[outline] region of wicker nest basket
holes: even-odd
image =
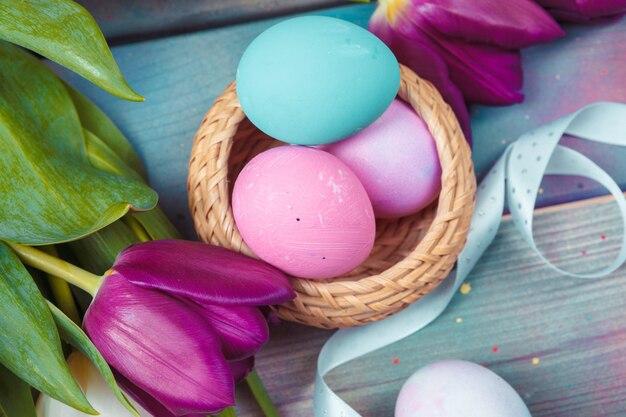
[[[427,124],[435,140],[442,168],[442,189],[438,200],[417,214],[396,219],[377,219],[376,240],[371,254],[363,264],[345,276],[324,280],[311,280],[290,277],[298,297],[290,303],[273,307],[280,318],[321,328],[353,327],[379,320],[400,311],[434,289],[449,273],[465,243],[474,204],[476,186],[469,147],[451,110],[434,87],[406,67],[401,66],[401,81],[398,96],[411,105]],[[195,137],[192,151],[188,181],[189,202],[197,233],[203,241],[254,256],[243,240],[235,224],[230,202],[234,181],[246,162],[263,150],[283,144],[265,135],[250,123],[242,111],[233,81],[225,90],[205,116]]]

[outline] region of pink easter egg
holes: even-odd
[[[517,392],[503,379],[495,373],[484,367],[474,363],[458,360],[449,360],[428,365],[415,372],[404,384],[398,396],[395,409],[395,417],[531,417],[530,412]]]
[[[379,119],[360,132],[344,140],[320,148],[336,156],[352,169],[366,189],[372,203],[376,217],[389,218],[399,217],[415,213],[425,207],[437,197],[441,188],[441,168],[435,143],[426,125],[413,109],[397,98]]]
[[[354,173],[342,162],[332,155],[317,149],[299,146],[283,146],[268,150],[254,157],[243,169],[236,180],[233,192],[232,205],[236,224],[245,242],[258,257],[293,276],[316,279],[336,277],[350,271],[363,262],[371,251],[375,237],[375,221],[372,206],[365,190]]]

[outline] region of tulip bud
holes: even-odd
[[[267,322],[258,307],[288,301],[295,296],[284,273],[265,263],[225,249],[201,243],[178,240],[147,241],[131,246],[122,252],[105,278],[84,318],[84,328],[102,355],[115,371],[118,383],[149,412],[160,417],[215,414],[234,404],[234,385],[252,370],[255,354],[269,338]]]
[[[467,138],[471,135],[468,112],[464,101],[490,105],[505,105],[523,101],[523,95],[518,91],[522,86],[522,70],[519,48],[553,40],[564,35],[563,31],[545,11],[531,0],[381,0],[369,23],[369,29],[389,46],[400,62],[408,66],[420,76],[432,82],[455,113]]]

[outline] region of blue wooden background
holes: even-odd
[[[337,369],[329,376],[330,385],[366,416],[392,416],[395,397],[404,380],[417,368],[435,360],[458,358],[485,364],[508,380],[521,394],[535,417],[593,417],[626,415],[626,337],[624,267],[604,280],[588,281],[565,279],[544,266],[506,220],[498,237],[470,277],[471,293],[457,296],[444,315],[422,332]],[[186,183],[187,164],[194,133],[210,104],[233,78],[240,55],[253,37],[280,19],[258,19],[335,3],[321,0],[308,5],[299,0],[288,6],[286,0],[217,2],[184,0],[174,2],[139,0],[135,2],[103,2],[84,0],[117,45],[112,50],[129,83],[146,98],[146,103],[128,103],[108,95],[78,77],[54,65],[55,70],[100,105],[120,127],[135,146],[148,168],[151,185],[159,192],[165,212],[189,238],[195,237],[187,208]],[[476,173],[481,177],[510,142],[530,129],[596,100],[626,101],[626,19],[620,18],[600,25],[566,26],[567,38],[523,51],[526,102],[511,107],[472,107]],[[607,262],[617,253],[622,226],[612,202],[591,200],[564,206],[553,206],[537,212],[534,225],[537,242],[548,258],[566,268],[582,271]],[[283,322],[272,329],[272,340],[258,357],[258,368],[279,407],[286,416],[310,416],[316,356],[330,332]],[[546,181],[538,200],[539,205],[552,205],[603,193],[595,184],[575,177],[562,182]],[[587,154],[607,170],[626,190],[626,150],[597,145],[590,146],[572,138],[563,141]],[[366,26],[374,4],[355,4],[316,11]],[[261,416],[247,391],[242,389],[238,410],[241,416]]]
[[[176,33],[185,33],[271,17],[291,15],[295,13],[348,4],[350,0],[191,0],[134,0],[130,1],[118,0],[77,0],[94,16],[110,44],[126,43],[148,38],[166,37]]]

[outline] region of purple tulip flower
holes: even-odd
[[[417,74],[433,83],[456,114],[468,140],[471,136],[468,113],[465,101],[491,105],[505,105],[523,101],[523,95],[518,91],[523,83],[521,61],[518,49],[538,43],[550,41],[565,35],[557,23],[540,7],[531,0],[388,0],[380,2],[369,23],[369,29],[389,46],[400,62],[412,68]]]
[[[132,397],[148,411],[160,417],[181,416],[194,417],[217,413],[234,403],[234,384],[245,377],[254,367],[254,355],[268,339],[267,321],[258,307],[283,303],[296,297],[285,274],[264,262],[221,248],[201,243],[176,240],[161,240],[133,245],[122,252],[105,278],[84,318],[84,328],[107,361],[115,371],[119,382]]]
[[[535,0],[542,6],[556,19],[560,21],[583,23],[592,21],[599,18],[605,18],[624,13],[626,13],[626,0]]]

